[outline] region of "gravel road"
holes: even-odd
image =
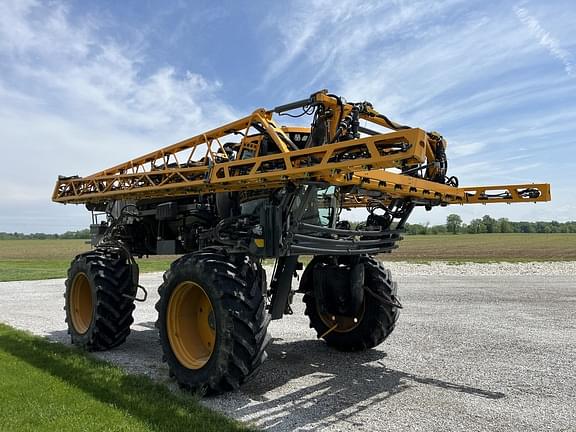
[[[397,329],[384,344],[368,352],[352,354],[339,353],[327,348],[308,327],[300,296],[295,297],[294,314],[269,326],[274,341],[260,374],[239,391],[203,400],[204,404],[236,418],[273,431],[311,430],[350,431],[398,430],[421,431],[511,431],[576,430],[576,379],[574,357],[576,350],[576,262],[559,263],[432,265],[388,263],[399,283],[404,308]],[[62,307],[63,280],[0,283],[0,321],[68,344]],[[161,361],[160,349],[154,328],[156,292],[162,274],[144,274],[141,282],[150,292],[148,301],[137,306],[132,334],[122,347],[95,356],[117,364],[132,373],[145,374],[174,388]]]

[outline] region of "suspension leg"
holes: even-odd
[[[277,267],[272,279],[271,286],[272,298],[270,308],[270,312],[272,320],[282,318],[288,304],[291,288],[293,276],[297,268],[298,262],[298,256],[279,257]]]

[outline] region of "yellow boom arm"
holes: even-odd
[[[492,203],[535,202],[551,200],[549,184],[526,184],[499,186],[457,187],[452,180],[446,183],[442,167],[446,142],[440,135],[401,125],[374,110],[370,103],[352,104],[322,90],[308,99],[269,110],[259,109],[246,117],[127,162],[85,177],[59,177],[52,196],[53,201],[63,203],[97,203],[117,199],[134,200],[195,195],[219,192],[270,189],[290,183],[317,181],[336,186],[347,186],[344,207],[362,206],[368,197],[378,194],[384,200],[409,197],[428,205]],[[305,110],[316,109],[315,125],[321,118],[328,127],[299,128],[281,127],[273,120],[273,116],[300,107]],[[358,125],[359,119],[393,131],[384,132],[367,129]]]

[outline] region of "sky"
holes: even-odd
[[[60,232],[87,228],[91,214],[82,206],[55,204],[50,200],[57,175],[88,175],[243,116],[260,107],[271,107],[303,98],[324,87],[350,101],[371,101],[379,111],[404,124],[440,132],[448,141],[449,175],[456,175],[467,186],[535,182],[552,183],[552,202],[536,204],[455,206],[416,211],[409,222],[442,224],[450,213],[458,213],[465,222],[485,214],[517,220],[575,220],[574,175],[576,168],[576,5],[574,1],[352,1],[145,1],[141,0],[59,1],[4,0],[0,1],[0,232]]]

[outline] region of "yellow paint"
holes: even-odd
[[[361,120],[391,129],[391,132],[309,148],[294,150],[288,136],[289,132],[309,132],[309,128],[280,126],[274,121],[272,111],[258,110],[246,117],[114,167],[86,177],[59,178],[55,187],[52,200],[61,203],[96,203],[116,199],[128,199],[132,200],[190,196],[221,192],[280,188],[288,183],[319,180],[335,186],[356,186],[357,190],[344,196],[344,207],[362,207],[370,197],[364,191],[380,191],[382,201],[394,198],[415,198],[431,204],[454,204],[534,202],[551,200],[549,184],[492,186],[469,188],[457,188],[395,172],[389,170],[430,162],[437,145],[447,146],[441,135],[416,128],[406,128],[392,121],[386,122],[372,106],[366,105],[366,111],[360,114]],[[326,90],[311,95],[314,102],[323,104],[325,109],[332,112],[328,142],[332,140],[338,127],[337,119],[350,113],[352,104],[339,105],[336,98],[329,96]],[[252,126],[255,122],[268,133],[271,145],[276,145],[278,153],[258,156],[263,136]],[[224,149],[227,140],[236,140],[238,153],[245,159],[230,160]],[[519,192],[527,187],[536,188],[540,193],[539,197],[526,199]],[[399,152],[390,151],[386,145],[400,142],[406,144],[409,149]],[[507,190],[507,196],[483,199],[491,190]]]
[[[167,314],[167,331],[171,349],[178,360],[185,368],[197,370],[201,368],[210,360],[216,341],[216,324],[212,305],[208,296],[202,287],[193,281],[186,281],[178,285],[170,296]]]

